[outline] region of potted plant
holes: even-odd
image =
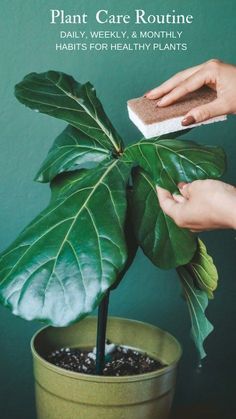
[[[164,269],[176,268],[178,273],[189,308],[192,322],[192,333],[201,358],[205,356],[203,341],[213,328],[205,316],[208,301],[217,285],[217,271],[203,243],[191,232],[178,226],[161,211],[156,194],[156,184],[178,194],[178,183],[208,178],[219,178],[225,170],[225,156],[222,148],[202,146],[190,141],[175,139],[175,135],[136,142],[126,147],[107,117],[91,83],[81,84],[62,72],[50,71],[42,74],[30,73],[16,86],[15,93],[18,100],[32,109],[66,121],[68,125],[56,139],[47,157],[36,176],[37,181],[50,183],[52,195],[49,205],[29,224],[9,248],[2,253],[0,260],[0,297],[2,304],[10,308],[14,314],[29,320],[37,319],[50,326],[37,333],[32,342],[36,383],[37,414],[39,419],[110,418],[158,418],[163,419],[168,417],[174,390],[176,368],[181,352],[178,342],[169,334],[153,326],[125,319],[111,318],[107,321],[109,294],[118,286],[134,259],[138,246],[157,267]],[[145,373],[125,376],[107,376],[104,371],[106,334],[113,343],[135,348],[162,362],[161,369]],[[48,354],[63,347],[89,349],[96,344],[96,369],[93,375],[65,370],[48,362]],[[98,306],[98,320],[90,317],[83,319]]]

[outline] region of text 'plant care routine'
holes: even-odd
[[[51,27],[60,29],[57,33],[58,39],[54,46],[55,50],[59,52],[68,51],[74,52],[79,51],[93,51],[106,52],[104,51],[125,52],[133,51],[142,52],[154,51],[158,52],[165,51],[188,51],[188,43],[183,29],[188,27],[194,23],[194,16],[190,14],[177,13],[175,9],[168,13],[148,13],[143,9],[135,9],[132,14],[116,13],[106,9],[97,10],[93,15],[89,15],[86,11],[80,11],[76,13],[69,13],[63,9],[50,9],[49,12],[50,23]],[[101,25],[101,30],[91,30],[91,24],[89,30],[85,30],[88,23],[96,25],[94,29]],[[125,30],[119,30],[118,24],[122,26]]]

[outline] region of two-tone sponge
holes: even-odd
[[[206,104],[216,99],[216,92],[208,87],[204,87],[196,91],[187,95],[179,100],[175,104],[165,107],[158,107],[157,102],[159,100],[151,100],[144,97],[135,98],[128,101],[128,109],[129,117],[132,121],[147,139],[150,138],[190,128],[204,124],[208,124],[216,122],[223,121],[227,119],[226,115],[219,116],[200,123],[194,124],[184,128],[181,123],[185,115],[192,109],[198,106]]]

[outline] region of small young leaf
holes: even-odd
[[[207,252],[206,246],[204,244],[199,238],[198,241],[198,245],[197,250],[192,260],[184,267],[189,273],[192,277],[198,287],[202,290],[206,292],[209,299],[213,299],[213,292],[216,290],[218,281],[218,274],[212,258]]]
[[[191,330],[191,334],[201,359],[205,357],[206,353],[203,345],[205,340],[208,336],[213,330],[213,326],[206,317],[205,312],[208,304],[208,300],[206,292],[197,288],[196,287],[192,278],[184,267],[179,267],[177,269],[183,288],[186,301],[187,302],[190,314],[192,327]]]

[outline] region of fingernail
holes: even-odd
[[[143,96],[145,99],[149,93],[152,91],[150,90],[146,92]]]
[[[156,106],[154,107],[158,107],[162,105],[163,101],[161,98],[160,101],[159,99],[156,103]]]
[[[186,117],[182,120],[182,123],[181,121],[182,126],[188,126],[196,123],[196,122],[195,118],[191,115]]]
[[[181,190],[185,188],[188,184],[189,183],[186,183],[182,182],[178,184],[179,191],[180,190]]]

